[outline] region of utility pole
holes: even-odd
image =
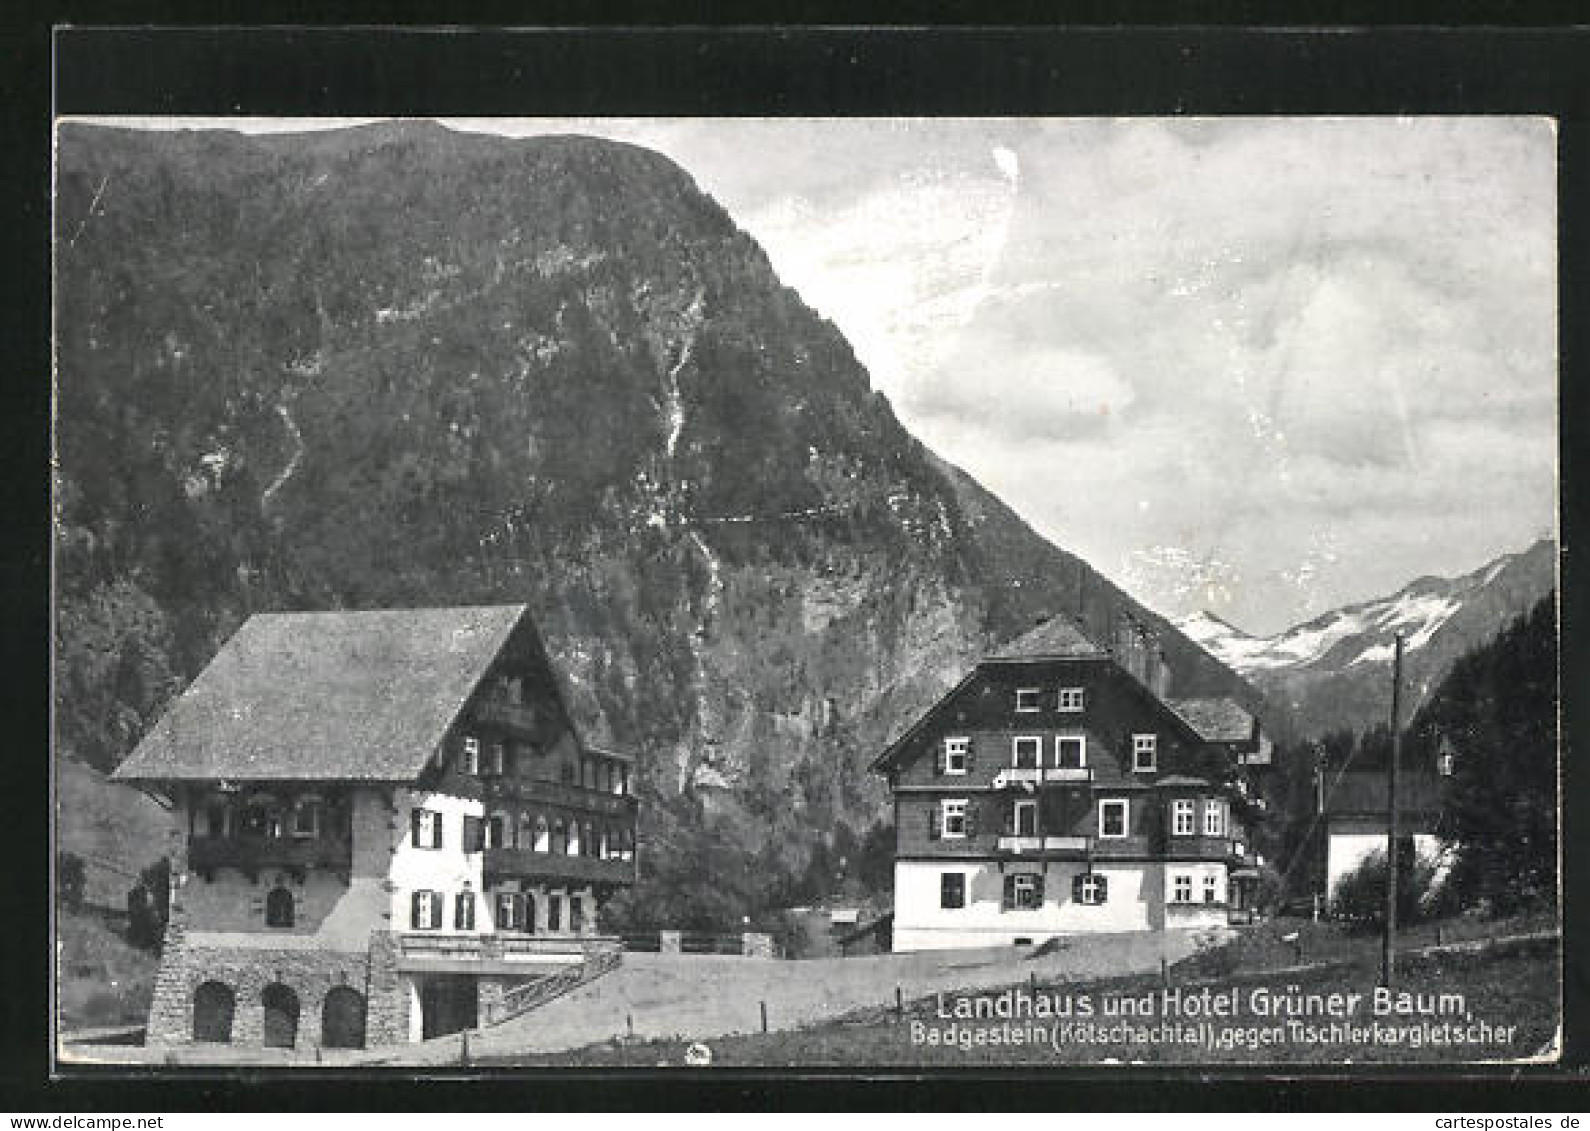
[[[1314,747],[1314,770],[1316,801],[1315,828],[1324,828],[1322,850],[1319,854],[1320,864],[1317,883],[1312,883],[1312,920],[1318,923],[1326,894],[1322,889],[1328,882],[1328,854],[1329,828],[1325,821],[1325,789],[1326,753],[1323,744],[1317,742]],[[1312,846],[1305,844],[1303,849],[1307,850]]]
[[[1388,774],[1387,886],[1383,951],[1382,984],[1388,989],[1392,988],[1395,975],[1395,935],[1397,923],[1398,870],[1398,791],[1400,767],[1400,691],[1403,650],[1403,637],[1399,632],[1395,637],[1392,677],[1391,729],[1391,748]]]

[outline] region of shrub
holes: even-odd
[[[1338,882],[1329,910],[1334,917],[1362,930],[1380,930],[1384,925],[1387,878],[1386,857],[1384,851],[1376,851],[1364,858],[1360,864]],[[1437,860],[1427,855],[1409,851],[1398,853],[1401,858],[1398,880],[1397,916],[1399,924],[1410,924],[1420,921],[1430,911],[1436,888]]]

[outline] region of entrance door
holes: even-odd
[[[328,1048],[363,1048],[365,1041],[365,1004],[363,996],[351,988],[340,986],[329,991],[323,1003],[322,1020],[322,1046]]]
[[[421,989],[422,1037],[428,1039],[473,1028],[478,1025],[478,993],[476,979],[467,975],[436,975],[426,979]]]
[[[262,994],[263,1016],[263,1044],[268,1047],[294,1048],[296,1043],[296,1032],[299,1016],[299,1003],[296,994],[287,986],[277,983],[266,987]]]

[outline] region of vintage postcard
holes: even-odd
[[[60,118],[55,127],[55,1028],[58,1065],[941,1069],[974,1066],[1329,1066],[1554,1062],[1561,1051],[1558,750],[1557,139],[1539,118]]]

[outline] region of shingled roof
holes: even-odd
[[[256,614],[244,624],[113,774],[119,780],[354,780],[409,781],[416,779],[527,609],[523,605],[351,612]]]
[[[1227,698],[1184,698],[1167,700],[1167,705],[1207,742],[1245,742],[1254,738],[1254,716],[1234,700]]]
[[[1087,636],[1073,620],[1064,616],[1055,616],[1039,624],[1030,630],[1001,646],[986,658],[991,661],[1089,657],[1105,656],[1106,652]]]
[[[1329,816],[1383,816],[1388,808],[1388,774],[1380,771],[1351,771],[1342,774],[1330,785],[1325,800],[1325,809]],[[1438,777],[1430,772],[1405,769],[1399,776],[1398,804],[1399,812],[1414,814],[1434,814],[1441,809],[1441,786]]]

